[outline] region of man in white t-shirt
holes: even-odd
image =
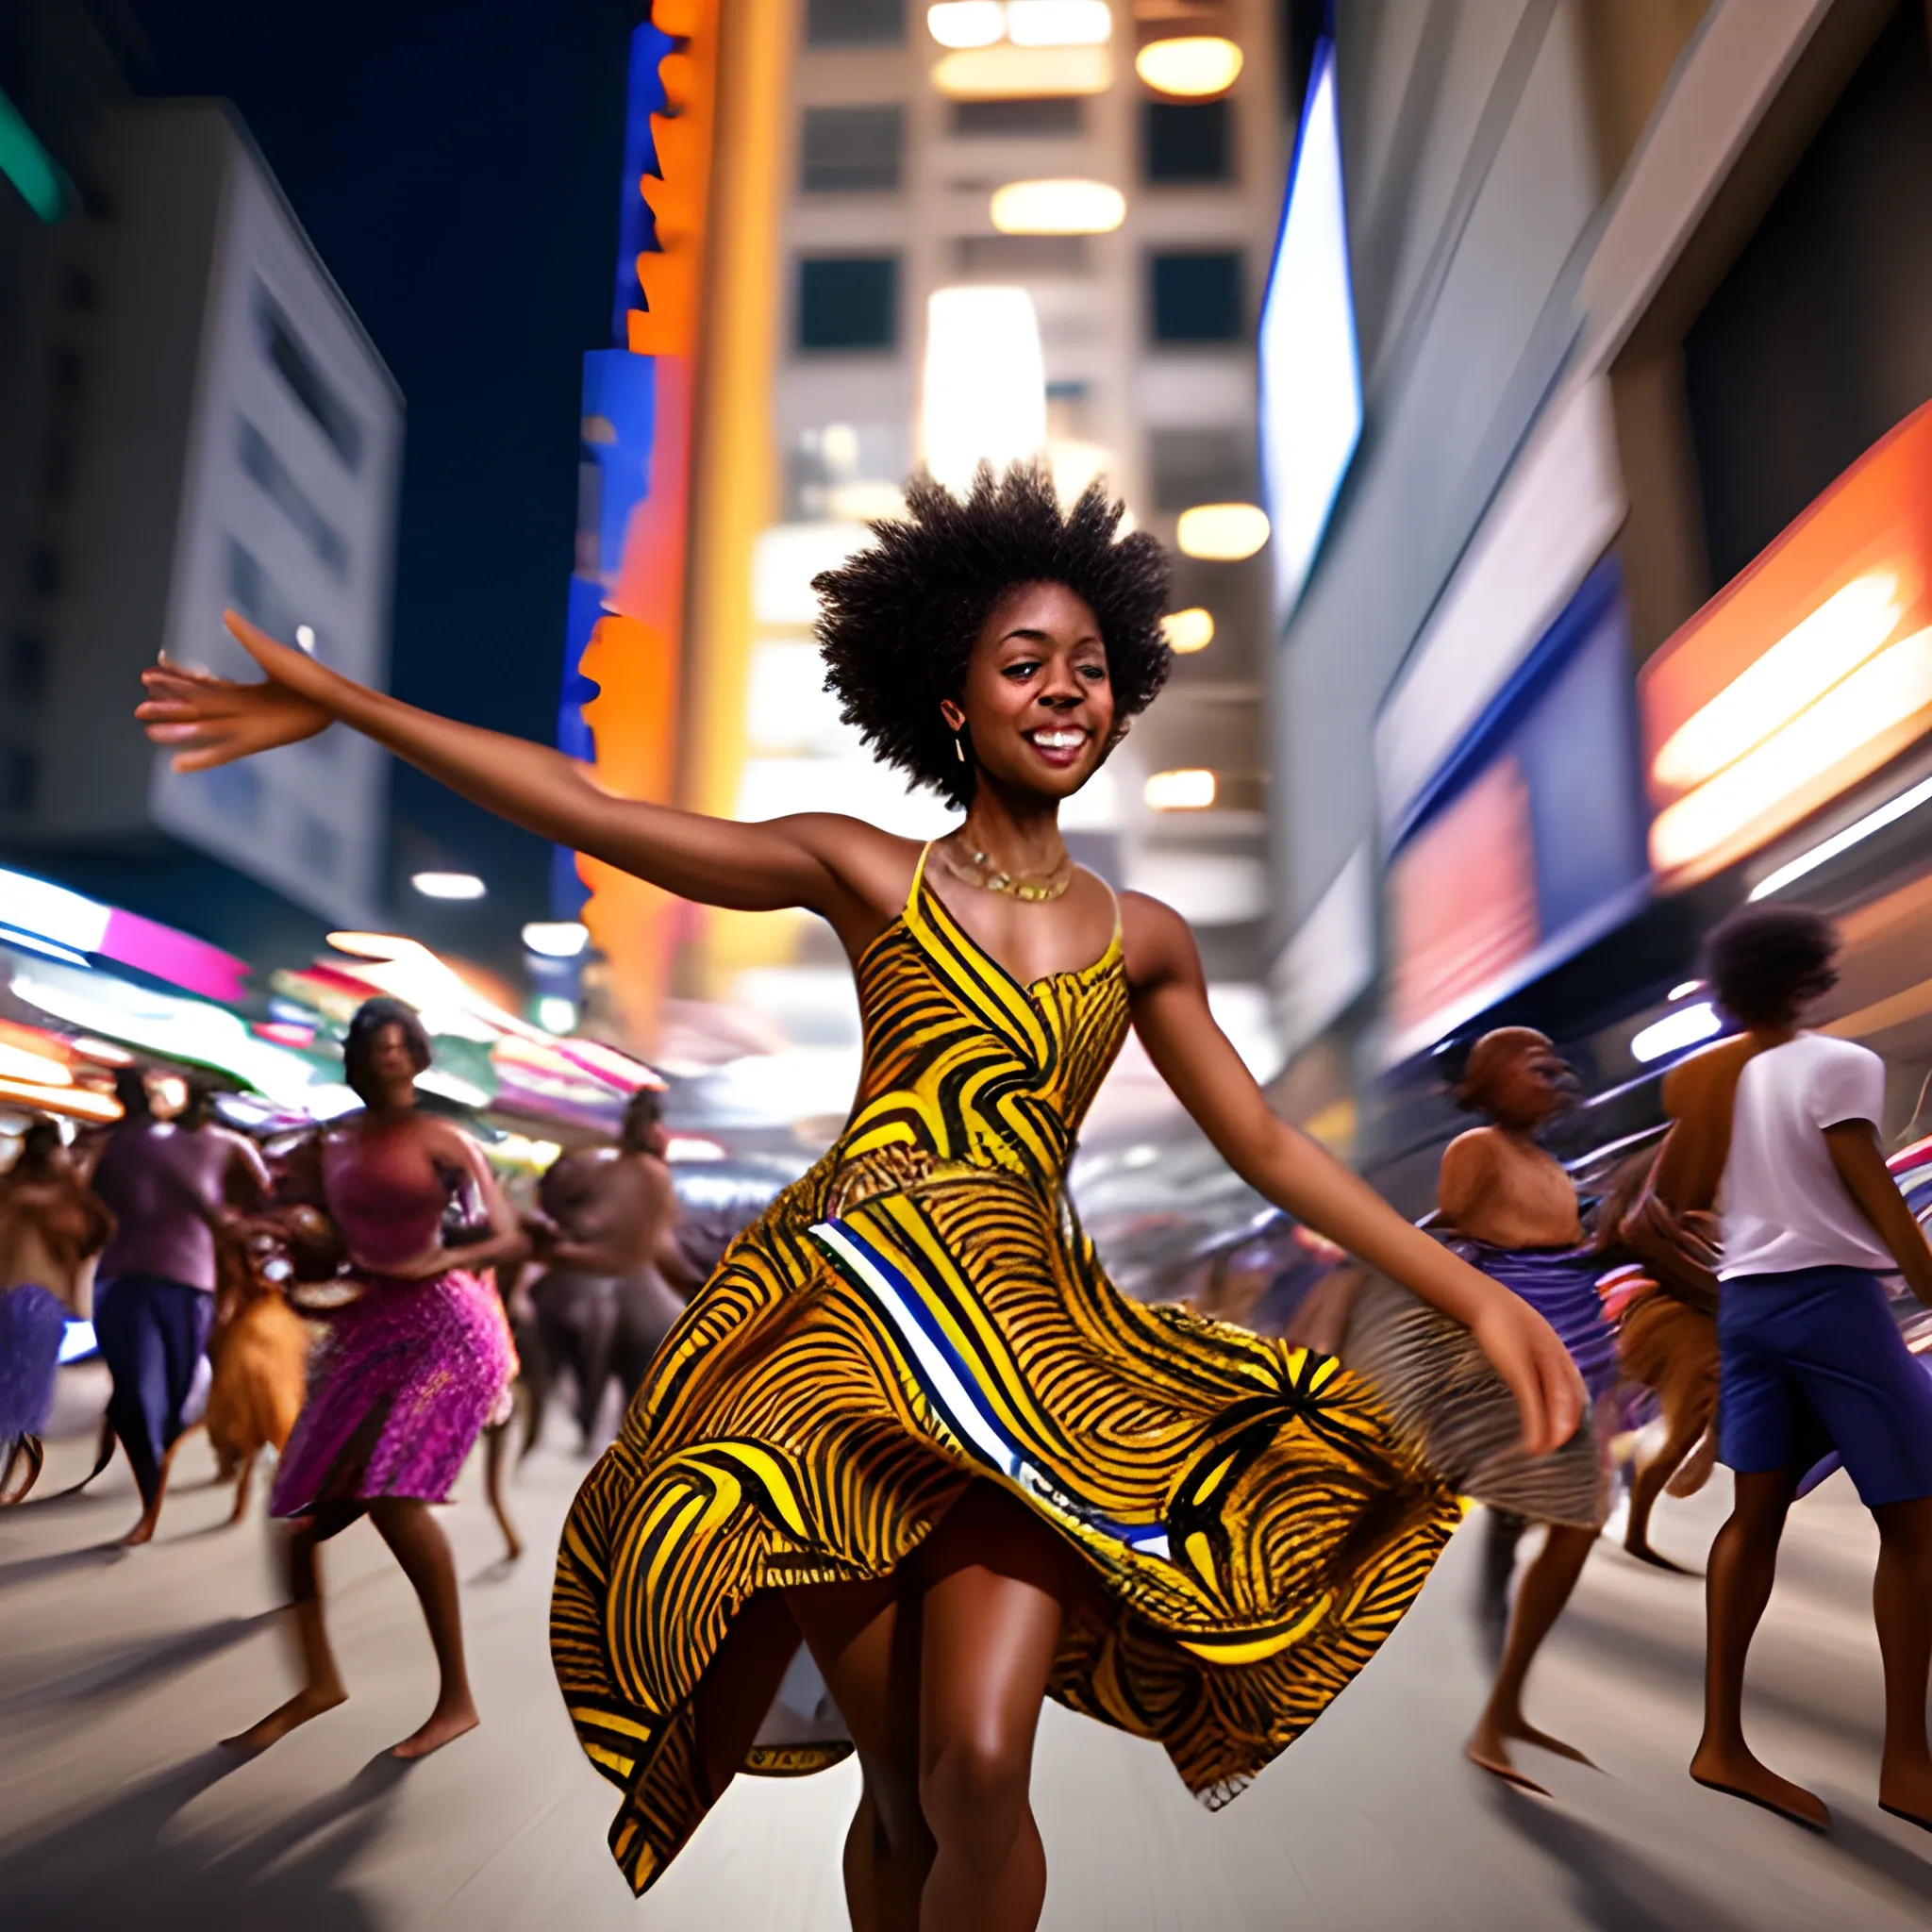
[[[1709,935],[1704,970],[1720,1008],[1745,1028],[1727,1119],[1719,1117],[1729,1081],[1708,1083],[1712,1105],[1684,1109],[1679,1126],[1724,1152],[1720,1316],[1722,1458],[1735,1473],[1735,1508],[1710,1553],[1705,1733],[1691,1763],[1692,1778],[1821,1829],[1829,1820],[1823,1802],[1757,1761],[1742,1738],[1741,1693],[1748,1645],[1769,1599],[1784,1520],[1802,1474],[1836,1448],[1881,1532],[1874,1603],[1886,1674],[1887,1720],[1880,1780],[1881,1807],[1932,1830],[1932,1759],[1925,1732],[1928,1657],[1932,1657],[1932,1381],[1903,1344],[1881,1277],[1901,1274],[1921,1300],[1932,1305],[1932,1252],[1887,1170],[1879,1139],[1885,1071],[1875,1055],[1851,1042],[1799,1029],[1804,1010],[1836,983],[1837,934],[1824,919],[1800,908],[1746,907]]]

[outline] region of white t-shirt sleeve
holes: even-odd
[[[1807,1112],[1813,1124],[1822,1130],[1853,1121],[1867,1121],[1876,1126],[1882,1122],[1885,1080],[1883,1062],[1871,1051],[1843,1042],[1840,1050],[1819,1058],[1812,1071],[1806,1100]]]

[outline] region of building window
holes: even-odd
[[[806,258],[799,264],[796,344],[801,351],[881,351],[896,346],[898,257],[889,255]]]
[[[283,460],[253,423],[238,417],[238,455],[242,470],[303,534],[319,560],[339,581],[347,578],[348,548],[343,537],[321,513],[289,471]]]
[[[807,108],[803,120],[800,178],[803,190],[809,192],[889,192],[900,188],[903,141],[903,110],[898,104],[839,108]]]
[[[1202,103],[1146,102],[1142,103],[1141,149],[1143,178],[1152,185],[1223,183],[1232,179],[1231,102],[1224,98]]]
[[[195,782],[199,784],[209,815],[235,825],[253,826],[260,821],[263,799],[263,784],[257,768],[251,763],[232,763],[195,775]]]
[[[988,276],[1026,278],[1086,275],[1092,271],[1088,236],[1022,235],[994,235],[961,237],[955,242],[955,261],[960,275],[973,278]]]
[[[902,45],[905,38],[905,0],[807,0],[806,45],[815,48]]]
[[[313,656],[324,657],[313,627],[305,625],[258,558],[242,543],[231,537],[227,541],[227,593],[230,602],[239,612],[283,643],[308,649]],[[306,627],[310,631],[306,641],[298,635]]]
[[[1032,98],[965,100],[953,104],[952,133],[960,138],[1018,139],[1063,138],[1079,136],[1084,126],[1083,101],[1079,96],[1046,96]]]
[[[1154,508],[1160,510],[1189,510],[1197,503],[1254,503],[1260,484],[1255,460],[1255,432],[1252,425],[1242,429],[1156,429],[1148,440],[1149,466],[1154,474]]]
[[[298,811],[296,819],[296,847],[298,860],[305,870],[320,878],[334,878],[340,860],[340,840],[331,826],[308,811]]]
[[[364,434],[359,421],[337,394],[296,335],[291,324],[268,291],[258,283],[255,292],[255,322],[263,355],[351,472],[360,468]]]
[[[1152,253],[1148,258],[1151,341],[1161,345],[1228,344],[1242,340],[1245,332],[1241,254],[1228,250],[1193,250]]]
[[[47,654],[43,640],[35,632],[23,629],[14,632],[9,641],[5,663],[5,690],[8,697],[23,704],[36,704],[43,697],[46,684]]]
[[[37,799],[39,769],[37,755],[27,747],[16,744],[0,744],[0,809],[11,813],[25,813],[33,810]]]

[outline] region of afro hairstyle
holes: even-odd
[[[983,462],[963,500],[922,472],[906,487],[907,516],[873,524],[875,542],[812,582],[822,603],[816,634],[826,667],[825,687],[841,700],[842,721],[855,725],[878,758],[962,808],[972,798],[974,767],[959,761],[939,704],[960,696],[968,658],[983,625],[999,601],[1015,588],[1037,583],[1062,584],[1091,608],[1103,638],[1118,719],[1124,722],[1150,705],[1167,678],[1172,658],[1160,623],[1168,601],[1168,562],[1162,545],[1149,533],[1118,534],[1124,508],[1096,481],[1063,513],[1047,471],[1036,463],[1016,463],[998,477]]]
[[[1747,1027],[1777,1024],[1791,1019],[1801,1005],[1835,984],[1839,937],[1830,921],[1809,908],[1747,905],[1725,919],[1707,936],[1702,956],[1703,974],[1721,1009]]]

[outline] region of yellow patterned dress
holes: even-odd
[[[561,1541],[552,1612],[553,1660],[584,1751],[623,1793],[609,1843],[635,1890],[645,1890],[682,1846],[708,1803],[694,1747],[693,1693],[737,1611],[760,1589],[880,1577],[901,1564],[974,1477],[1002,1484],[1074,1545],[1101,1586],[1064,1631],[1050,1690],[1067,1707],[1161,1743],[1193,1792],[1224,1803],[1315,1719],[1371,1657],[1417,1595],[1459,1511],[1365,1389],[1333,1359],[1121,1295],[1104,1275],[1062,1188],[1079,1122],[1125,1036],[1129,1006],[1118,936],[1093,965],[1022,986],[969,938],[924,879],[924,860],[904,912],[858,961],[865,1061],[854,1114],[835,1147],[738,1240],[667,1341],[615,1441],[582,1486]],[[817,1770],[850,1748],[830,1741],[754,1749],[745,1769],[774,1774]]]

